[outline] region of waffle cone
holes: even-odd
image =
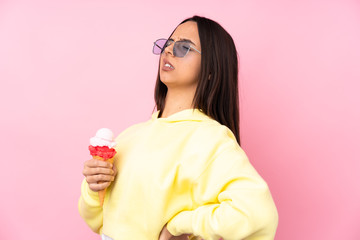
[[[102,207],[103,205],[105,196],[107,188],[104,189],[98,192],[100,203]],[[109,158],[111,159],[103,160],[105,159],[99,156],[93,156],[93,159],[109,162],[109,163],[113,164],[114,160],[114,158]],[[98,182],[101,183],[103,182]]]

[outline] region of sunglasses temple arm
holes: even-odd
[[[201,52],[192,46],[190,46],[192,49],[196,51],[200,54],[201,54]]]

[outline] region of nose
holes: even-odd
[[[173,51],[171,50],[173,50],[173,46],[174,42],[172,42],[167,46],[166,46],[163,52],[164,53],[171,53],[169,54],[173,55]]]

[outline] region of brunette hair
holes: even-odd
[[[201,47],[201,65],[200,76],[193,101],[194,108],[201,109],[204,113],[220,123],[228,127],[234,134],[240,146],[239,117],[238,77],[238,56],[234,42],[232,38],[222,26],[213,20],[195,15],[195,16],[186,19],[179,24],[180,25],[188,21],[193,21],[197,23]],[[163,112],[165,105],[165,100],[167,92],[167,86],[161,82],[159,71],[158,71],[154,95],[156,106],[159,111],[159,118]],[[176,29],[176,27],[170,36],[170,38]]]

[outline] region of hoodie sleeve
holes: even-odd
[[[252,166],[248,160],[247,156],[237,143],[233,143],[228,146],[208,164],[203,172],[195,179],[193,187],[192,197],[195,204],[194,210],[180,212],[169,221],[167,227],[170,233],[176,236],[186,233],[191,233],[206,240],[217,240],[221,238],[225,240],[238,240],[243,239],[250,240],[267,240],[274,239],[275,234],[278,223],[278,213],[267,184],[260,176]]]
[[[100,204],[98,193],[91,190],[85,178],[84,178],[81,185],[81,195],[78,202],[78,208],[80,215],[91,229],[95,232],[99,234],[101,234],[103,223],[103,212],[102,208]]]

